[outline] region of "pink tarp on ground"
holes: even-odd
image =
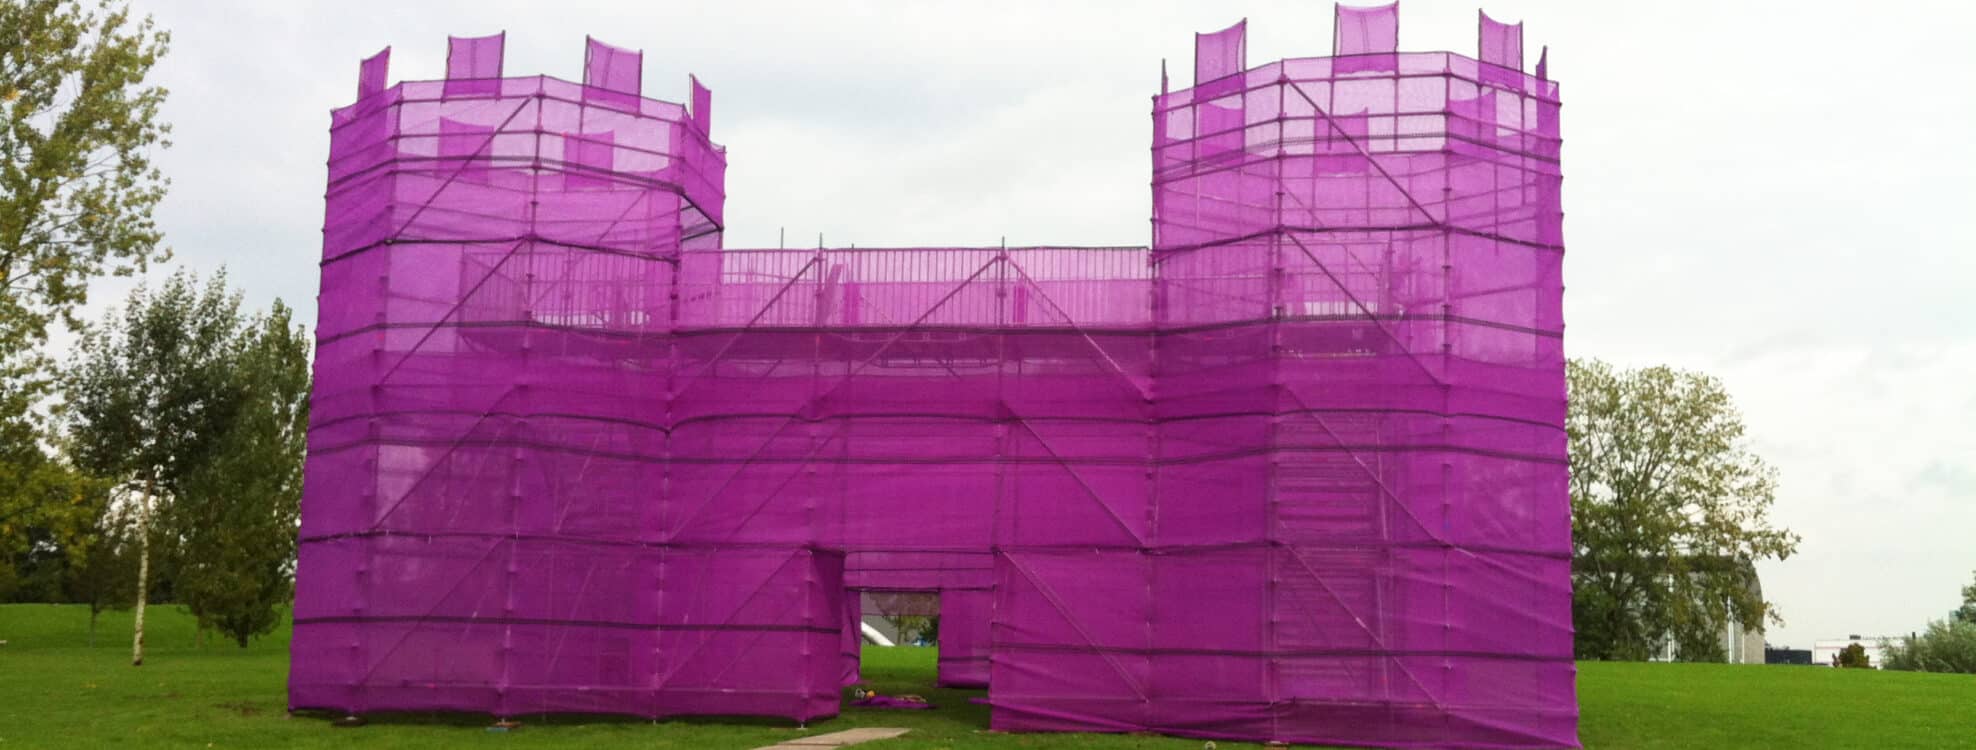
[[[477,78],[500,59],[501,36],[455,40],[456,80],[385,84],[383,55],[364,65],[361,101],[334,113],[316,370],[290,692],[292,706],[356,711],[445,709],[494,713],[763,714],[802,720],[835,714],[851,663],[858,589],[941,592],[942,684],[989,685],[995,729],[1141,731],[1296,742],[1534,748],[1575,744],[1564,438],[1557,84],[1519,73],[1513,47],[1491,47],[1492,66],[1450,53],[1380,53],[1393,18],[1385,8],[1350,12],[1349,58],[1293,59],[1242,69],[1243,25],[1200,39],[1214,83],[1156,97],[1151,248],[721,249],[725,152],[707,139],[710,98],[694,81],[688,107],[641,97],[637,53],[591,42],[584,86],[547,77]]]

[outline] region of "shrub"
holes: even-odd
[[[1864,647],[1858,643],[1851,643],[1833,657],[1833,666],[1841,668],[1870,668],[1871,664]]]
[[[1976,674],[1976,621],[1962,620],[1933,621],[1924,632],[1889,642],[1885,649],[1882,666],[1893,670]]]

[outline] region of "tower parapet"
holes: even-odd
[[[1154,97],[1154,249],[1168,251],[1232,241],[1268,228],[1364,228],[1447,227],[1554,248],[1561,246],[1557,212],[1559,90],[1540,58],[1534,73],[1522,72],[1522,28],[1478,14],[1479,53],[1399,52],[1396,4],[1373,8],[1338,7],[1333,56],[1286,59],[1252,67],[1246,61],[1246,20],[1219,32],[1197,35],[1194,85]]]
[[[719,247],[724,197],[725,150],[710,139],[711,95],[696,79],[689,80],[692,107],[642,96],[639,53],[587,39],[583,82],[576,83],[545,75],[506,78],[503,71],[504,33],[488,37],[450,37],[446,78],[388,83],[389,48],[362,63],[357,101],[332,112],[326,258],[381,242],[527,239],[643,254],[675,255],[682,249]]]

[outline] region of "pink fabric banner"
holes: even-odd
[[[622,93],[635,95],[640,93],[642,70],[642,52],[620,48],[588,38],[584,81],[585,85]]]
[[[1506,24],[1494,20],[1484,12],[1478,11],[1479,23],[1479,61],[1501,66],[1513,70],[1520,70],[1522,61],[1522,23]]]
[[[1339,4],[1335,6],[1333,56],[1392,53],[1398,51],[1398,2],[1382,6],[1356,7]]]
[[[642,52],[615,47],[587,37],[584,75],[585,97],[634,107],[641,92],[642,64]]]
[[[697,77],[689,74],[689,79],[691,98],[691,118],[696,127],[703,135],[711,132],[711,91],[699,81]]]
[[[1195,37],[1196,54],[1194,83],[1197,87],[1238,73],[1246,69],[1246,18],[1221,31],[1203,34],[1197,33]]]
[[[359,101],[381,92],[387,87],[388,71],[391,48],[387,46],[376,54],[360,62],[360,70],[357,97]]]
[[[444,93],[449,96],[498,94],[503,63],[505,32],[479,37],[448,37],[447,78]]]
[[[505,32],[481,37],[448,37],[447,79],[477,79],[500,78],[502,74],[505,38]]]

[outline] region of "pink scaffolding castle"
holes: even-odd
[[[1262,740],[1406,746],[1537,747],[1575,745],[1561,315],[1558,96],[1542,62],[1522,73],[1521,28],[1480,18],[1480,56],[1398,52],[1396,8],[1338,8],[1333,56],[1247,65],[1243,24],[1197,38],[1194,86],[1154,97],[1152,246],[744,250],[721,248],[725,151],[710,140],[711,96],[694,80],[688,107],[642,97],[639,54],[589,41],[583,83],[503,74],[501,37],[451,39],[446,79],[387,84],[387,53],[363,62],[357,102],[333,113],[317,357],[289,703],[347,711],[593,712],[653,716],[756,714],[807,720],[834,715],[856,668],[858,591],[938,591],[942,621],[940,682],[987,688],[996,730],[1135,731]]]

